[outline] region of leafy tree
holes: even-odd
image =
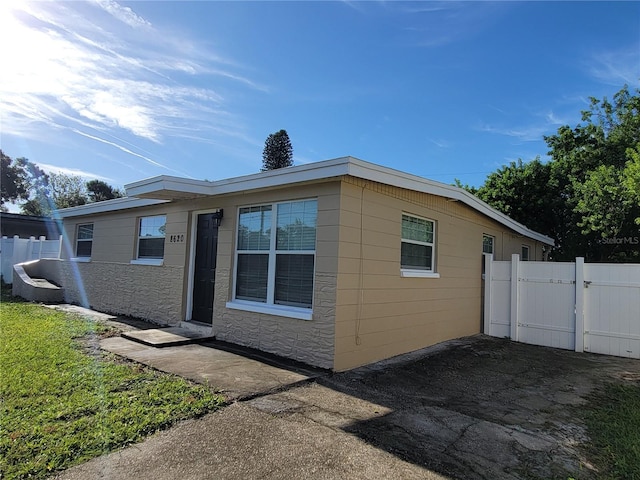
[[[263,153],[263,166],[262,171],[272,170],[292,166],[293,164],[293,148],[286,130],[283,129],[268,136],[265,142]]]
[[[105,182],[100,180],[92,180],[85,183],[88,196],[91,202],[96,202],[114,199],[124,197],[123,193],[118,189],[113,187]]]
[[[48,176],[48,184],[45,188],[40,188],[34,197],[30,199],[21,206],[22,213],[33,215],[50,216],[57,209],[67,208],[86,204],[90,202],[84,182],[81,177],[59,173],[53,173]]]
[[[626,86],[612,97],[614,101],[590,99],[590,108],[582,113],[582,123],[573,128],[565,125],[559,128],[556,134],[545,138],[551,160],[543,164],[538,158],[530,162],[513,162],[491,174],[475,194],[495,208],[531,228],[555,239],[556,245],[549,257],[555,260],[571,260],[577,256],[583,256],[590,261],[640,261],[640,251],[609,240],[638,237],[640,220],[640,89],[631,94]]]
[[[12,159],[0,150],[1,169],[0,188],[1,193],[0,206],[0,210],[6,211],[5,203],[10,202],[23,201],[27,200],[39,189],[46,186],[48,182],[48,177],[41,169],[27,159],[23,158]]]

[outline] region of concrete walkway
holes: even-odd
[[[100,347],[105,350],[160,370],[187,378],[197,382],[209,385],[232,401],[271,393],[303,383],[327,373],[324,371],[307,368],[283,361],[278,366],[275,359],[270,364],[250,357],[253,352],[242,355],[243,349],[237,348],[238,353],[222,350],[222,344],[211,342],[204,344],[192,344],[159,348],[146,345],[120,337],[111,337],[100,341]]]
[[[483,336],[477,336],[453,341],[348,372],[333,374],[301,370],[258,358],[201,345],[192,345],[159,349],[114,338],[103,340],[103,347],[158,368],[216,385],[237,402],[201,418],[184,422],[125,449],[95,459],[61,473],[58,480],[108,479],[119,480],[159,478],[171,480],[222,479],[425,479],[504,480],[562,478],[596,479],[600,475],[584,457],[583,443],[589,442],[581,412],[591,393],[605,382],[640,382],[640,361],[531,346]]]

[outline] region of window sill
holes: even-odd
[[[68,259],[72,262],[87,263],[91,261],[91,257],[72,257]]]
[[[261,313],[284,317],[292,318],[302,320],[312,320],[313,313],[311,309],[307,309],[274,305],[270,305],[253,302],[244,302],[236,300],[236,301],[227,302],[226,307],[230,309],[241,310],[256,313]]]
[[[143,265],[163,266],[163,259],[135,259],[130,261],[130,264]]]
[[[401,277],[410,278],[441,278],[439,273],[417,270],[405,269],[401,269]]]

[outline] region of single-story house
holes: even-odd
[[[62,260],[43,260],[47,277],[64,287],[66,299],[103,311],[207,330],[220,340],[248,346],[338,372],[455,338],[481,332],[482,253],[492,253],[498,261],[519,253],[523,260],[543,260],[552,239],[529,229],[492,208],[464,190],[349,157],[330,160],[217,181],[202,181],[162,175],[126,185],[127,197],[61,210],[66,246]]]

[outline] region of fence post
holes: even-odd
[[[492,301],[491,297],[492,285],[492,254],[483,253],[485,266],[484,281],[484,318],[483,333],[487,335],[491,335],[492,309]]]
[[[60,235],[59,239],[59,243],[58,254],[57,258],[60,259],[62,258],[63,237],[63,236],[64,235]]]
[[[584,352],[584,335],[585,329],[584,302],[585,289],[584,266],[584,257],[577,257],[575,264],[575,345],[575,352]]]
[[[38,255],[38,259],[41,259],[42,257],[42,249],[44,242],[46,239],[46,237],[44,236],[40,236],[39,239],[39,246]]]
[[[511,282],[510,317],[511,340],[518,341],[518,327],[519,287],[518,276],[519,278],[519,254],[512,254],[511,263]]]

